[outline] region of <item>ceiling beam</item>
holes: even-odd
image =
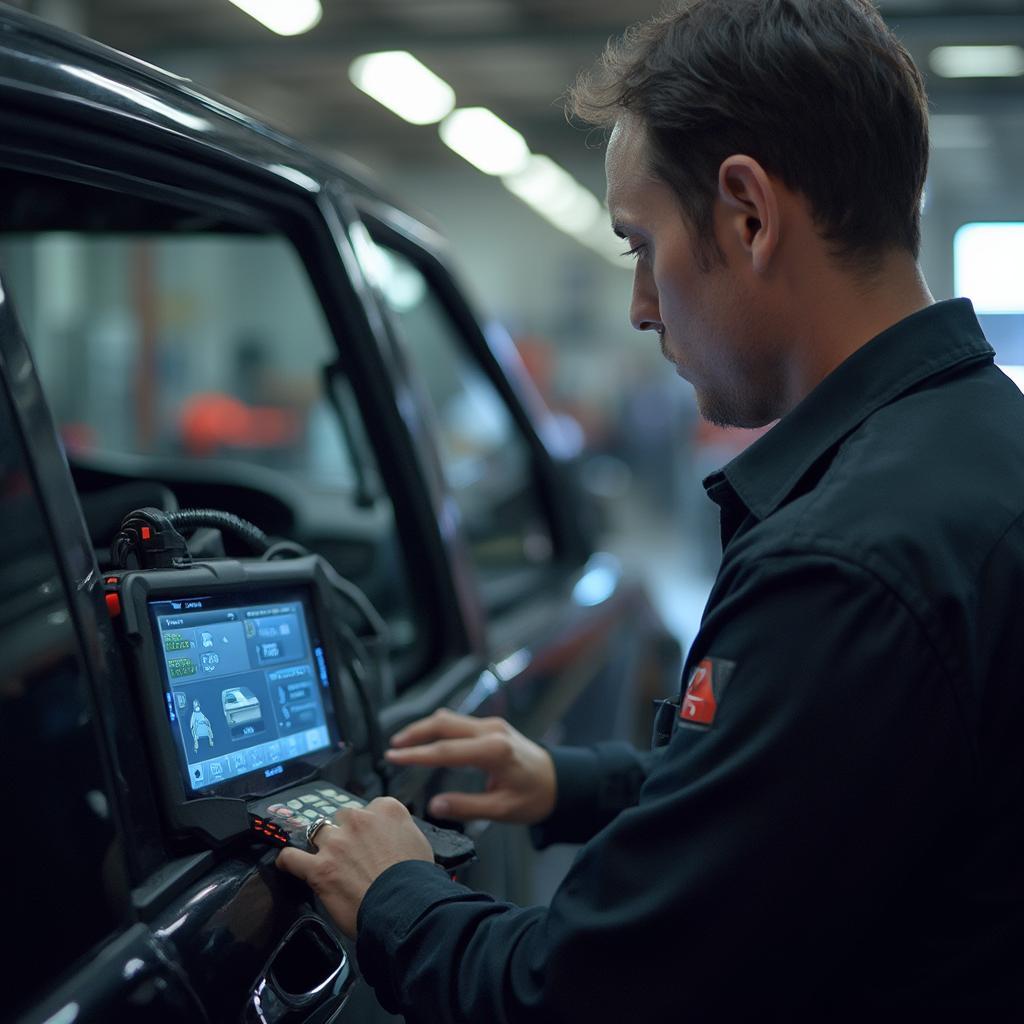
[[[471,47],[475,49],[522,47],[597,55],[609,39],[620,34],[625,26],[618,22],[599,25],[524,25],[518,28],[467,32],[443,28],[431,32],[397,31],[394,25],[364,28],[344,33],[320,31],[298,37],[240,41],[219,37],[134,31],[130,22],[122,22],[114,31],[138,48],[140,56],[169,65],[209,57],[228,69],[260,68],[268,70],[300,60],[341,60],[356,54],[412,46],[420,56]],[[946,43],[1024,42],[1024,14],[984,13],[984,9],[967,13],[941,16],[891,12],[886,16],[908,47]],[[89,27],[101,38],[114,36],[114,32],[107,33],[101,18]]]

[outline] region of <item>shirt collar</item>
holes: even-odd
[[[969,299],[956,299],[933,304],[890,327],[849,356],[774,427],[720,471],[706,478],[704,486],[719,504],[723,479],[751,513],[762,519],[776,510],[817,460],[875,412],[915,386],[954,367],[992,360],[994,352],[984,336]]]

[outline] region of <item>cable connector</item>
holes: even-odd
[[[186,540],[173,524],[172,515],[154,507],[149,507],[132,511],[125,517],[111,547],[111,559],[117,568],[181,568],[190,565],[192,561]]]
[[[122,521],[120,529],[111,546],[111,559],[115,566],[122,568],[152,569],[157,568],[182,568],[191,565],[193,560],[186,540],[178,528],[185,528],[189,533],[201,527],[215,528],[230,534],[259,556],[272,547],[268,536],[255,525],[233,514],[214,509],[190,509],[167,512],[150,506],[130,512]]]

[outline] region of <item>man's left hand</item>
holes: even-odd
[[[413,822],[408,810],[398,801],[388,796],[373,800],[363,808],[345,808],[334,815],[335,825],[325,825],[317,831],[314,842],[316,853],[307,853],[291,846],[282,850],[277,859],[277,866],[307,882],[322,902],[337,925],[351,938],[355,937],[358,911],[366,892],[375,879],[393,864],[408,860],[423,860],[433,863],[433,854],[429,843]]]

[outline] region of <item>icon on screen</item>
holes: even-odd
[[[173,679],[196,674],[198,668],[192,658],[181,657],[168,659],[167,664],[169,676]]]
[[[214,745],[212,725],[209,719],[203,712],[199,700],[193,700],[193,710],[190,720],[190,730],[193,740],[194,752],[198,751],[200,739],[208,739],[211,749]]]
[[[259,700],[249,687],[232,687],[222,691],[222,707],[228,726],[232,730],[239,726],[246,725],[254,725],[262,722],[262,711]]]

